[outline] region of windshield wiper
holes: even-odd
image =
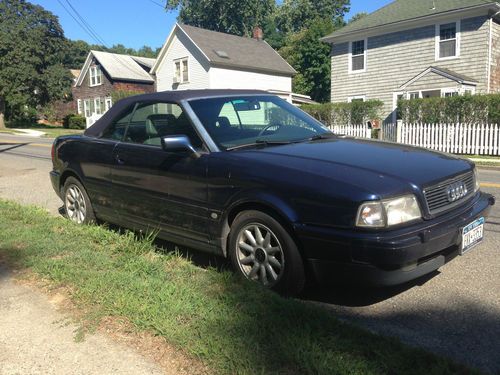
[[[260,146],[265,145],[263,146],[282,145],[290,144],[293,142],[289,141],[275,141],[271,140],[257,139],[255,142],[246,144],[239,145],[227,148],[226,151],[230,151],[245,148]]]
[[[333,133],[323,133],[325,134],[321,134],[313,136],[303,140],[304,141],[313,141],[329,139],[336,137],[337,136]]]

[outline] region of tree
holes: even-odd
[[[242,36],[251,36],[254,26],[261,26],[274,12],[276,5],[275,0],[167,0],[166,9],[170,11],[179,10],[179,20],[189,25],[200,27],[211,30]]]
[[[284,33],[293,33],[298,32],[305,28],[309,27],[312,21],[321,18],[331,21],[333,25],[339,26],[343,24],[343,17],[345,13],[349,11],[350,0],[285,0],[282,5],[278,8],[277,17],[277,25],[279,30]]]
[[[331,67],[330,54],[330,46],[320,41],[320,38],[330,33],[334,30],[334,26],[331,20],[323,18],[317,18],[310,23],[309,28],[289,35],[286,42],[286,46],[281,49],[280,53],[298,72],[293,81],[293,91],[299,93],[309,95],[314,100],[320,102],[324,102],[329,100],[331,87],[330,86],[331,79],[330,76]]]
[[[352,23],[357,21],[369,15],[368,14],[367,12],[358,12],[360,13],[356,13],[353,17],[352,16],[348,23]]]
[[[63,87],[69,88],[71,84],[71,78],[69,72],[63,69],[61,63],[65,49],[65,40],[63,32],[56,16],[41,7],[22,0],[1,0],[0,8],[0,96],[5,101],[7,118],[18,118],[32,114],[37,106],[46,104],[51,100],[61,99],[64,95],[64,90],[58,91]]]

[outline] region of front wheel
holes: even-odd
[[[94,222],[95,218],[92,206],[89,198],[82,184],[75,177],[68,177],[63,187],[64,206],[67,218],[79,224],[88,224]]]
[[[260,211],[245,211],[237,215],[232,224],[229,239],[229,255],[234,268],[237,272],[249,280],[257,282],[266,287],[286,295],[296,295],[304,288],[305,276],[303,262],[295,242],[286,229],[274,218]]]

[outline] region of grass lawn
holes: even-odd
[[[153,246],[151,241],[136,239],[132,233],[120,234],[98,226],[79,226],[63,219],[51,217],[41,209],[26,207],[0,200],[0,257],[12,267],[20,269],[28,268],[56,286],[67,286],[71,290],[74,303],[86,313],[89,320],[95,322],[106,316],[126,317],[138,330],[147,330],[163,338],[186,353],[201,360],[216,374],[420,374],[466,374],[474,372],[447,359],[402,344],[396,340],[382,337],[341,322],[330,313],[317,306],[297,300],[283,298],[235,276],[231,273],[199,268],[175,253],[166,253]]]
[[[32,124],[28,126],[23,126],[19,128],[26,129],[30,129],[40,131],[46,133],[44,137],[55,138],[62,135],[77,134],[82,134],[84,130],[66,129],[61,126],[55,125],[36,124]],[[6,129],[1,129],[0,132],[11,133],[15,133],[11,128],[7,127]]]

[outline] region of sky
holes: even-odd
[[[33,3],[40,5],[58,16],[67,38],[75,40],[82,39],[91,44],[104,44],[95,39],[103,40],[105,45],[110,46],[117,44],[122,44],[127,47],[137,49],[145,45],[155,48],[161,47],[176,21],[177,14],[165,11],[162,6],[163,0],[33,0],[29,0]],[[392,1],[390,0],[351,0],[351,10],[346,16],[347,20],[358,12],[372,12]],[[71,9],[68,2],[72,5],[87,24],[91,26],[97,36],[93,37],[78,24],[77,20],[82,23],[78,17],[72,13],[76,20],[68,14]]]

